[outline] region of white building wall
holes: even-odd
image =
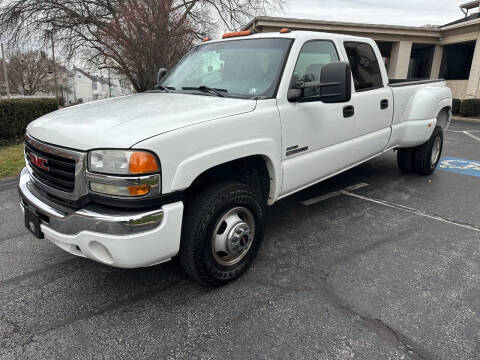
[[[88,77],[82,73],[74,70],[75,75],[73,87],[74,91],[74,102],[80,102],[78,101],[86,102],[93,101],[92,80]]]

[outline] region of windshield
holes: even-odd
[[[200,88],[204,90],[208,88],[214,89],[226,96],[252,98],[270,98],[274,96],[287,54],[292,39],[255,39],[228,41],[199,45],[186,54],[178,64],[168,73],[160,84],[172,91],[189,91]]]

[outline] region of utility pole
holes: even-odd
[[[112,96],[111,91],[111,82],[110,73],[108,70],[108,77],[109,93],[109,98],[113,97]]]
[[[58,105],[59,105],[58,92],[57,78],[56,71],[56,66],[55,53],[54,44],[53,31],[50,31],[51,39],[52,51],[53,69],[54,78],[55,96],[57,104]]]
[[[9,86],[8,74],[6,64],[6,60],[5,55],[3,42],[1,43],[1,47],[3,66],[4,75],[6,87],[7,98],[10,99]]]

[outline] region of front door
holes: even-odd
[[[281,118],[283,150],[282,161],[284,173],[282,191],[282,197],[315,183],[325,177],[348,166],[350,160],[348,154],[348,141],[354,136],[355,122],[355,115],[351,112],[352,103],[345,103],[327,104],[320,101],[304,102],[290,102],[283,96],[278,99],[278,106]],[[329,63],[339,61],[339,57],[336,45],[330,40],[315,40],[306,42],[303,46],[299,54],[293,74],[292,84],[297,81],[303,81],[308,82],[319,81],[322,67]],[[308,88],[304,95],[308,97]]]

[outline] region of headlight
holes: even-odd
[[[117,197],[133,197],[158,195],[161,191],[160,165],[156,157],[151,153],[144,151],[118,150],[93,150],[88,155],[88,168],[87,179],[90,191],[101,194]]]
[[[148,152],[142,151],[118,150],[96,150],[90,152],[88,156],[88,170],[92,172],[117,175],[124,175],[153,173],[159,171],[159,165],[154,155]]]

